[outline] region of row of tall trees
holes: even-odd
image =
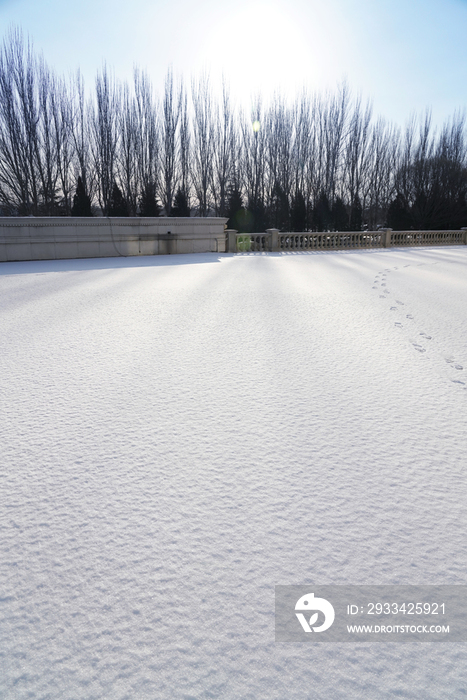
[[[457,228],[467,224],[467,146],[464,115],[456,114],[437,133],[428,114],[420,120],[413,119],[403,131],[380,118],[374,120],[371,105],[352,95],[344,83],[333,93],[312,95],[305,91],[290,105],[279,94],[266,106],[258,96],[250,113],[234,108],[226,83],[215,93],[206,74],[188,85],[168,71],[162,96],[157,96],[146,73],[135,69],[132,85],[119,83],[105,66],[97,76],[93,95],[88,96],[80,73],[67,83],[53,72],[16,29],[6,37],[0,51],[0,210],[5,215],[87,216],[100,213],[105,216],[216,215],[229,217],[229,226],[242,231],[260,231],[271,226],[283,230],[353,230],[388,225],[395,229]]]

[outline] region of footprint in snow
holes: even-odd
[[[420,335],[424,337],[427,340],[431,340],[432,338],[433,337],[428,335],[424,332],[420,332]]]
[[[465,382],[463,382],[459,380],[450,380],[454,383],[460,384],[465,386]]]
[[[446,363],[447,363],[451,365],[457,370],[463,370],[463,366],[459,364],[455,363],[454,359],[450,358],[445,358]]]
[[[401,328],[403,327],[403,324],[399,322],[395,322],[395,326]]]
[[[389,310],[393,311],[397,310],[397,307],[393,306],[389,308],[391,309]]]
[[[379,295],[379,298],[383,299],[387,298],[383,295]]]
[[[377,289],[377,286],[373,286],[372,289]]]
[[[380,285],[383,287],[387,286],[386,285],[386,283],[384,282]]]
[[[407,314],[406,317],[407,319],[412,320],[413,320],[413,316],[411,314]]]
[[[396,303],[400,305],[404,305],[404,303],[398,300],[396,300]]]
[[[412,343],[413,347],[419,352],[422,353],[426,352],[426,349],[421,346],[421,345],[414,343]]]

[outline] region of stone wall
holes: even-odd
[[[85,258],[216,252],[226,252],[225,218],[138,218],[115,217],[107,218],[55,217],[0,217],[0,262],[12,261]]]

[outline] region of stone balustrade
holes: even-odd
[[[251,252],[287,252],[298,251],[379,248],[422,245],[454,245],[467,244],[467,228],[455,231],[394,231],[390,229],[383,229],[376,231],[346,232],[280,232],[276,229],[268,229],[265,233],[241,234],[233,230],[227,231],[228,251],[232,253]]]

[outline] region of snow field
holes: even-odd
[[[439,699],[465,697],[465,646],[452,644],[275,645],[274,640],[274,584],[412,584],[464,583],[466,570],[465,499],[467,368],[467,247],[457,247],[294,254],[207,255],[4,264],[0,266],[0,360],[2,383],[0,602],[0,696],[5,699],[210,698],[269,700],[409,698]]]

